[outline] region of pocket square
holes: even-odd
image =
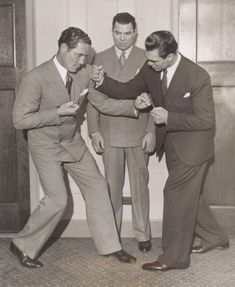
[[[188,91],[183,97],[183,98],[187,98],[191,96],[191,95]]]
[[[135,76],[139,73],[140,69],[137,69],[136,74],[135,72]]]
[[[79,106],[82,105],[82,104],[86,97],[85,97],[87,94],[89,90],[87,89],[89,88],[85,88],[81,93],[78,98],[78,104]]]
[[[88,92],[88,88],[85,88],[80,95],[81,96],[85,96]]]

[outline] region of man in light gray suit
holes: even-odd
[[[36,259],[40,251],[62,217],[67,203],[67,194],[63,174],[63,168],[69,173],[80,189],[86,204],[87,220],[98,251],[102,255],[110,255],[122,262],[129,263],[134,262],[136,259],[124,251],[121,247],[115,223],[114,215],[108,193],[106,181],[101,174],[93,158],[89,152],[78,130],[76,118],[90,82],[89,72],[91,68],[85,64],[85,60],[89,53],[91,41],[87,34],[77,28],[71,27],[63,31],[58,42],[59,49],[57,55],[28,73],[20,85],[13,112],[13,121],[16,128],[28,131],[28,138],[29,150],[37,170],[44,193],[44,197],[40,202],[38,207],[34,210],[24,228],[13,239],[10,246],[11,252],[18,257],[19,261],[24,267],[35,268],[42,267],[42,263]],[[134,116],[133,101],[129,107],[129,113]]]
[[[139,113],[138,118],[133,118],[120,116],[118,112],[123,109],[123,102],[118,100],[110,103],[110,99],[106,95],[90,93],[88,97],[90,103],[87,107],[87,113],[88,127],[94,149],[98,153],[102,153],[105,171],[105,175],[109,185],[111,199],[115,214],[118,231],[121,232],[122,214],[123,208],[122,201],[122,197],[125,174],[125,164],[127,164],[129,175],[130,187],[132,202],[132,221],[134,234],[139,244],[140,251],[145,252],[151,249],[151,236],[149,216],[149,198],[148,181],[149,179],[148,166],[149,153],[153,152],[155,145],[155,127],[148,113]],[[95,60],[95,65],[103,65],[105,72],[114,79],[124,82],[134,77],[142,67],[146,60],[144,50],[135,46],[137,31],[135,18],[128,13],[120,13],[114,16],[112,26],[112,34],[114,42],[114,46],[96,55]]]

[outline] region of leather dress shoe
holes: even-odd
[[[172,266],[169,266],[158,261],[158,260],[153,262],[143,264],[142,267],[142,269],[150,271],[168,271],[176,268]]]
[[[39,261],[35,259],[32,259],[25,254],[12,242],[11,242],[10,246],[10,250],[18,259],[21,265],[28,268],[38,268],[43,267],[43,264]]]
[[[189,262],[183,263],[179,263],[176,265],[168,265],[165,263],[163,263],[158,260],[153,262],[143,264],[142,267],[142,269],[152,271],[168,271],[174,269],[185,269],[189,267]]]
[[[125,250],[121,249],[121,250],[116,252],[105,255],[105,256],[109,257],[113,257],[117,258],[120,262],[125,263],[132,263],[136,262],[136,258],[126,252]]]
[[[147,252],[151,249],[152,245],[150,240],[146,241],[143,241],[139,242],[138,246],[140,251],[143,252]]]
[[[221,242],[210,246],[206,246],[208,247],[202,245],[194,246],[192,249],[192,253],[197,254],[203,254],[213,249],[223,250],[229,248],[229,241],[222,243]]]

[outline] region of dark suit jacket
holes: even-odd
[[[176,70],[166,94],[163,99],[161,95],[160,84],[160,73],[153,70],[146,62],[135,78],[126,83],[120,83],[110,78],[106,77],[98,90],[105,93],[114,98],[120,99],[120,96],[127,99],[134,98],[142,92],[149,92],[156,107],[157,106],[163,106],[168,112],[168,121],[165,127],[156,126],[156,137],[157,143],[156,148],[157,154],[160,150],[165,136],[171,141],[180,159],[185,163],[189,165],[197,165],[206,161],[212,157],[214,152],[213,140],[215,119],[214,114],[214,106],[212,94],[212,89],[210,83],[210,77],[206,71],[188,59],[182,56],[181,60]]]

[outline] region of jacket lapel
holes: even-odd
[[[52,59],[52,60],[49,61],[48,80],[50,82],[50,86],[59,101],[59,102],[63,103],[67,101],[69,101],[69,95],[62,79]]]
[[[84,67],[74,75],[73,76],[73,83],[71,91],[71,100],[75,102],[75,103],[79,103],[80,106],[86,96],[86,92],[88,88],[90,79],[89,74],[87,67]]]
[[[186,72],[184,68],[184,58],[183,55],[178,66],[174,74],[170,84],[164,97],[165,107],[170,110],[171,106],[175,106],[174,105],[175,100],[177,100],[177,92],[179,92],[183,89],[184,89],[185,74]]]

